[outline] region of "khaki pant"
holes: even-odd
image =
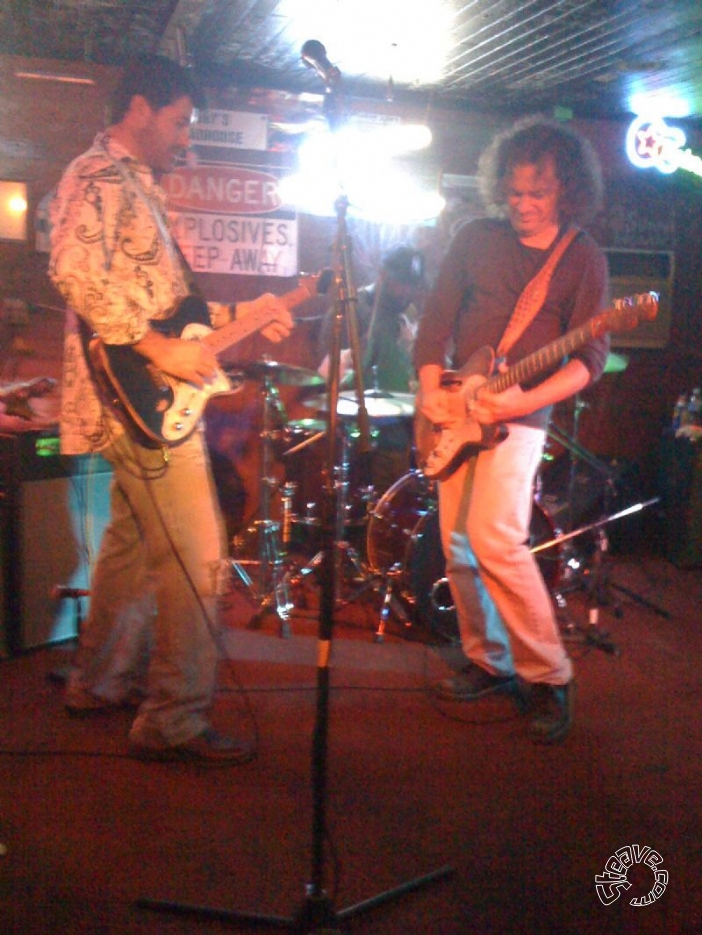
[[[114,467],[111,495],[111,519],[105,531],[91,586],[90,611],[81,633],[75,668],[69,680],[66,700],[71,701],[71,692],[88,691],[108,701],[120,702],[136,687],[147,692],[129,736],[136,742],[154,745],[182,743],[201,733],[207,725],[207,711],[213,699],[218,653],[212,631],[217,625],[218,595],[225,587],[225,540],[202,433],[197,431],[185,443],[169,449],[167,463],[160,451],[141,448],[122,435],[103,453]]]
[[[563,684],[572,678],[572,666],[561,639],[551,599],[528,543],[533,494],[533,481],[542,455],[545,433],[538,429],[510,423],[508,438],[492,450],[483,451],[463,464],[451,477],[439,484],[439,511],[442,547],[446,557],[446,572],[456,607],[463,648],[467,657],[493,674],[510,675],[515,673],[528,682]]]

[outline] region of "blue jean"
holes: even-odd
[[[146,691],[129,736],[137,743],[160,746],[183,743],[202,732],[208,724],[207,713],[213,699],[218,653],[213,633],[218,624],[218,597],[226,587],[226,543],[202,431],[196,431],[187,441],[168,450],[167,462],[162,452],[135,445],[126,435],[117,438],[103,454],[114,468],[111,492],[111,519],[105,531],[91,585],[90,610],[81,633],[74,671],[69,680],[67,696],[82,689],[113,703],[123,700],[136,687]]]
[[[572,678],[572,666],[561,639],[551,599],[528,543],[533,496],[534,478],[542,456],[545,434],[542,430],[510,423],[508,437],[493,449],[483,451],[463,464],[446,480],[439,483],[439,514],[442,546],[446,559],[446,573],[456,607],[463,649],[469,659],[493,674],[505,675],[517,674],[526,681],[564,684]]]

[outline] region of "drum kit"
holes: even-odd
[[[290,636],[290,617],[298,599],[306,607],[306,595],[298,589],[313,581],[323,555],[318,549],[321,530],[321,507],[328,399],[320,390],[325,381],[314,371],[266,359],[237,367],[241,377],[258,382],[261,465],[258,515],[248,528],[232,539],[232,569],[258,606],[252,622],[256,623],[269,611],[278,615],[280,636]],[[436,500],[433,485],[414,469],[380,497],[369,481],[368,470],[358,452],[357,401],[351,393],[341,393],[337,405],[338,457],[333,480],[336,506],[335,539],[339,557],[336,601],[346,605],[368,591],[379,597],[382,606],[375,641],[382,642],[387,618],[391,613],[404,626],[427,625],[430,607],[423,596],[432,592],[431,566],[423,561],[424,550],[434,564],[438,551],[434,519]],[[414,394],[389,392],[373,389],[364,393],[364,405],[369,417],[373,446],[382,425],[413,418]],[[315,410],[314,416],[288,422],[278,388],[283,385],[316,390],[316,395],[304,400],[303,406]],[[421,587],[414,587],[410,568],[421,569]],[[443,569],[436,566],[437,579],[443,577]]]
[[[259,514],[252,524],[232,541],[232,568],[258,605],[254,623],[270,611],[278,615],[280,636],[290,636],[292,610],[308,605],[302,586],[314,582],[323,556],[319,550],[322,482],[327,396],[318,392],[324,381],[316,372],[266,359],[239,367],[244,378],[255,380],[260,384],[260,435],[262,458],[259,486]],[[454,643],[458,638],[457,623],[445,575],[445,563],[440,544],[436,484],[413,467],[381,493],[369,483],[357,452],[357,400],[350,394],[341,394],[337,402],[340,461],[333,469],[336,507],[335,541],[339,554],[336,603],[343,606],[370,592],[381,603],[373,639],[382,643],[390,615],[404,628],[416,628],[422,634]],[[530,543],[549,591],[558,594],[582,562],[573,548],[563,544],[548,501],[537,487],[533,504]],[[413,419],[414,395],[373,390],[366,391],[364,399],[373,438],[382,424]],[[315,389],[317,393],[302,404],[316,411],[314,416],[288,422],[278,390],[279,385]]]

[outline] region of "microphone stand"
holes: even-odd
[[[326,891],[324,842],[327,835],[326,819],[330,669],[339,567],[337,540],[337,487],[335,480],[337,457],[337,433],[342,325],[345,320],[351,349],[357,399],[361,454],[370,453],[370,435],[368,414],[365,406],[361,358],[356,315],[357,296],[353,281],[349,239],[346,226],[347,198],[342,195],[336,201],[337,225],[335,268],[336,294],[327,394],[327,444],[322,511],[322,557],[320,569],[320,590],[316,714],[312,743],[311,767],[312,777],[312,853],[310,882],[305,885],[305,898],[295,915],[287,917],[235,910],[226,910],[141,899],[138,904],[145,908],[166,910],[227,921],[234,921],[288,930],[303,935],[341,933],[337,927],[341,922],[453,874],[453,868],[446,866],[338,911]],[[317,53],[317,45],[326,67],[325,49],[321,44],[305,43]],[[338,118],[338,107],[334,106],[328,112]],[[330,86],[327,100],[333,97]]]

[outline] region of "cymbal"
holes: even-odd
[[[414,395],[409,393],[393,393],[376,390],[371,390],[364,393],[365,407],[369,417],[377,419],[390,418],[411,417],[414,412]],[[342,417],[355,418],[358,414],[358,405],[354,396],[342,395],[337,402],[337,414]],[[322,411],[327,411],[328,399],[326,395],[314,397],[306,401],[304,405],[312,408],[316,408]]]
[[[324,378],[314,371],[300,367],[271,360],[249,361],[236,366],[248,379],[261,380],[267,378],[280,385],[308,387],[322,386],[325,382]]]

